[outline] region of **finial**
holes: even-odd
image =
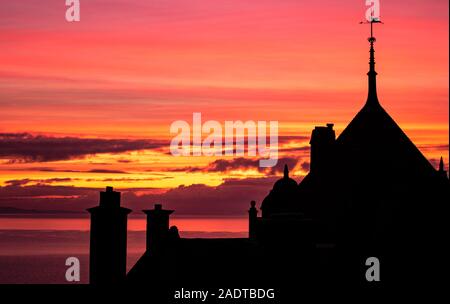
[[[439,166],[439,172],[444,172],[444,165],[443,158],[441,155]]]
[[[252,208],[255,208],[256,204],[256,203],[253,199],[250,204]]]
[[[446,170],[445,172],[443,157],[440,158],[438,174],[443,177],[444,177],[448,179],[447,172]]]
[[[287,164],[285,164],[284,169],[284,178],[289,178],[289,172]]]
[[[377,98],[376,79],[377,74],[375,68],[374,43],[377,41],[373,34],[373,23],[382,23],[378,18],[374,18],[370,21],[359,23],[361,24],[366,23],[370,23],[370,36],[368,40],[370,44],[370,51],[369,72],[367,73],[369,82],[368,85],[368,97],[365,105],[379,105],[378,96]]]

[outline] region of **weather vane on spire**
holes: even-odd
[[[374,44],[376,40],[373,34],[373,23],[382,23],[380,19],[380,5],[379,0],[366,0],[366,6],[369,6],[366,12],[366,21],[359,22],[362,24],[370,24],[370,36],[368,40],[370,44],[370,52],[369,71],[367,74],[369,77],[369,91],[368,98],[366,104],[371,105],[379,105],[376,89],[376,79],[377,73],[375,70],[375,55]]]
[[[370,24],[371,36],[370,34],[369,42],[374,43],[376,40],[373,35],[373,24],[376,23],[383,23],[380,19],[380,1],[378,0],[366,0],[366,6],[369,6],[366,12],[366,21],[363,21],[359,23],[362,24]]]

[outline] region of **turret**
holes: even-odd
[[[120,206],[120,192],[113,191],[113,187],[106,187],[106,191],[100,193],[100,201],[98,206],[88,209],[88,211],[91,215],[90,244],[90,274],[89,279],[91,284],[103,285],[120,283],[124,281],[126,274],[127,238],[127,216],[132,210]]]
[[[161,204],[155,204],[154,209],[150,210],[142,210],[147,216],[146,250],[152,255],[159,255],[161,251],[164,247],[169,237],[169,216],[175,211],[171,210],[163,210]]]
[[[329,123],[325,127],[321,126],[317,126],[312,132],[310,143],[311,147],[310,164],[310,172],[313,174],[317,174],[321,175],[329,169],[332,163],[332,159],[334,151],[335,136],[335,132],[333,129],[333,124]]]

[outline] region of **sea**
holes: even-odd
[[[89,217],[49,215],[21,215],[14,215],[0,216],[0,284],[85,284],[89,282],[89,233],[90,221]],[[176,225],[180,232],[180,236],[186,238],[232,238],[246,237],[248,229],[248,219],[235,217],[187,217],[171,217],[171,225]],[[131,268],[145,251],[145,238],[146,220],[143,216],[128,219],[127,250],[127,270]],[[65,275],[68,268],[65,261],[70,257],[76,257],[80,262],[80,282],[68,282]]]

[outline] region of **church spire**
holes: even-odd
[[[378,97],[377,96],[376,81],[377,71],[376,73],[375,68],[374,43],[376,42],[376,38],[373,35],[373,24],[376,23],[381,23],[378,19],[374,19],[370,22],[371,30],[371,35],[368,39],[368,40],[370,44],[370,51],[369,72],[367,73],[368,77],[368,97],[366,103],[366,105],[370,105],[371,106],[375,105],[379,105]]]

